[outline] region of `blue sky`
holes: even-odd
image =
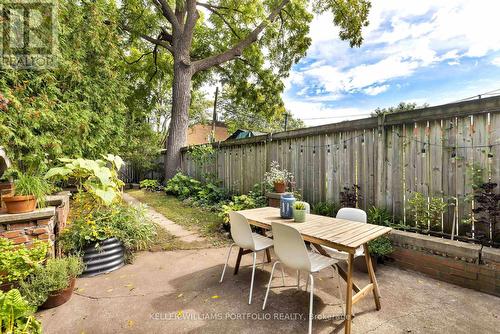
[[[337,28],[333,25],[331,15],[315,16],[310,33],[312,44],[305,58],[295,65],[286,83],[284,98],[286,108],[296,117],[304,119],[307,125],[317,125],[364,117],[376,108],[396,105],[401,101],[435,105],[452,102],[500,88],[500,21],[497,16],[500,11],[500,0],[455,0],[451,1],[411,0],[373,0],[370,15],[370,24],[363,32],[365,40],[361,48],[350,49],[348,42],[339,41]]]

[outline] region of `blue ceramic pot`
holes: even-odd
[[[280,215],[282,218],[289,219],[293,218],[293,207],[295,202],[295,198],[292,193],[285,193],[280,196]]]

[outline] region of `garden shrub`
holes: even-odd
[[[347,207],[356,208],[357,206],[358,201],[361,199],[361,195],[359,193],[360,189],[361,189],[359,185],[354,184],[350,187],[344,187],[342,192],[341,190],[340,195],[340,207],[345,208],[343,207]]]
[[[38,268],[46,258],[48,247],[48,242],[39,241],[35,240],[32,247],[28,248],[24,245],[16,245],[10,240],[6,238],[0,237],[0,284],[5,283],[22,281]]]
[[[144,189],[148,191],[161,191],[163,188],[160,184],[158,180],[154,179],[145,179],[141,181],[140,181],[139,185],[141,189]]]
[[[168,193],[180,198],[181,200],[197,195],[202,188],[202,184],[201,182],[181,173],[183,172],[178,172],[173,178],[168,181],[165,190]]]
[[[392,242],[390,238],[386,236],[382,236],[368,242],[368,246],[370,254],[375,256],[382,257],[387,255],[393,252]]]
[[[72,280],[83,272],[84,266],[82,259],[78,256],[69,256],[63,258],[49,259],[45,266],[38,267],[26,281],[20,282],[20,292],[29,303],[33,307],[37,308],[45,302],[50,294],[54,292],[68,288]]]
[[[324,216],[335,217],[338,210],[339,210],[339,206],[336,203],[332,202],[317,202],[313,207],[312,212],[315,214]]]
[[[153,239],[156,232],[154,224],[148,222],[145,216],[144,210],[123,204],[118,204],[111,207],[102,207],[97,210],[84,211],[80,210],[79,213],[70,217],[71,221],[67,228],[62,232],[59,238],[60,243],[64,251],[68,253],[78,253],[88,246],[113,237],[117,238],[123,243],[127,253],[127,258],[130,262],[133,251],[146,249]]]
[[[447,203],[443,201],[443,199],[439,197],[431,197],[428,202],[427,198],[421,193],[415,192],[412,198],[410,198],[408,202],[409,206],[409,210],[412,219],[415,223],[417,228],[427,230],[429,222],[431,228],[438,226],[440,223],[442,215],[447,207]]]
[[[393,216],[387,209],[383,208],[378,208],[374,206],[373,206],[368,210],[367,215],[367,222],[371,224],[385,226],[389,226],[393,225]]]
[[[260,189],[262,189],[261,184],[257,184],[253,186],[253,190],[246,195],[233,196],[230,202],[221,206],[221,209],[218,215],[223,219],[224,223],[229,223],[229,212],[234,211],[263,207],[266,205],[266,198]]]
[[[197,194],[194,195],[195,199],[194,198],[193,204],[209,208],[214,207],[219,207],[221,202],[227,202],[231,197],[229,191],[226,189],[218,186],[213,183],[208,183],[201,186],[201,190],[199,190]]]

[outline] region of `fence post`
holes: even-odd
[[[376,176],[376,185],[375,202],[377,207],[385,207],[386,205],[385,201],[386,183],[386,163],[387,145],[386,141],[385,120],[385,114],[378,115],[378,129],[377,152],[376,159],[377,163]]]

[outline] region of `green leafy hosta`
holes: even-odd
[[[171,179],[167,183],[165,188],[166,192],[183,199],[193,196],[197,195],[202,188],[201,182],[194,179],[179,172]]]
[[[77,186],[82,187],[93,196],[105,205],[110,205],[114,202],[119,200],[123,183],[118,177],[118,170],[123,166],[123,160],[118,156],[110,154],[103,156],[104,160],[92,160],[80,158],[74,159],[58,159],[66,164],[61,167],[55,167],[51,169],[46,173],[45,178],[50,179],[63,180],[67,180],[71,178],[77,180]]]
[[[34,310],[29,304],[21,295],[18,289],[13,289],[5,293],[0,290],[0,332],[8,334],[42,334],[42,327],[39,321],[33,316]]]

